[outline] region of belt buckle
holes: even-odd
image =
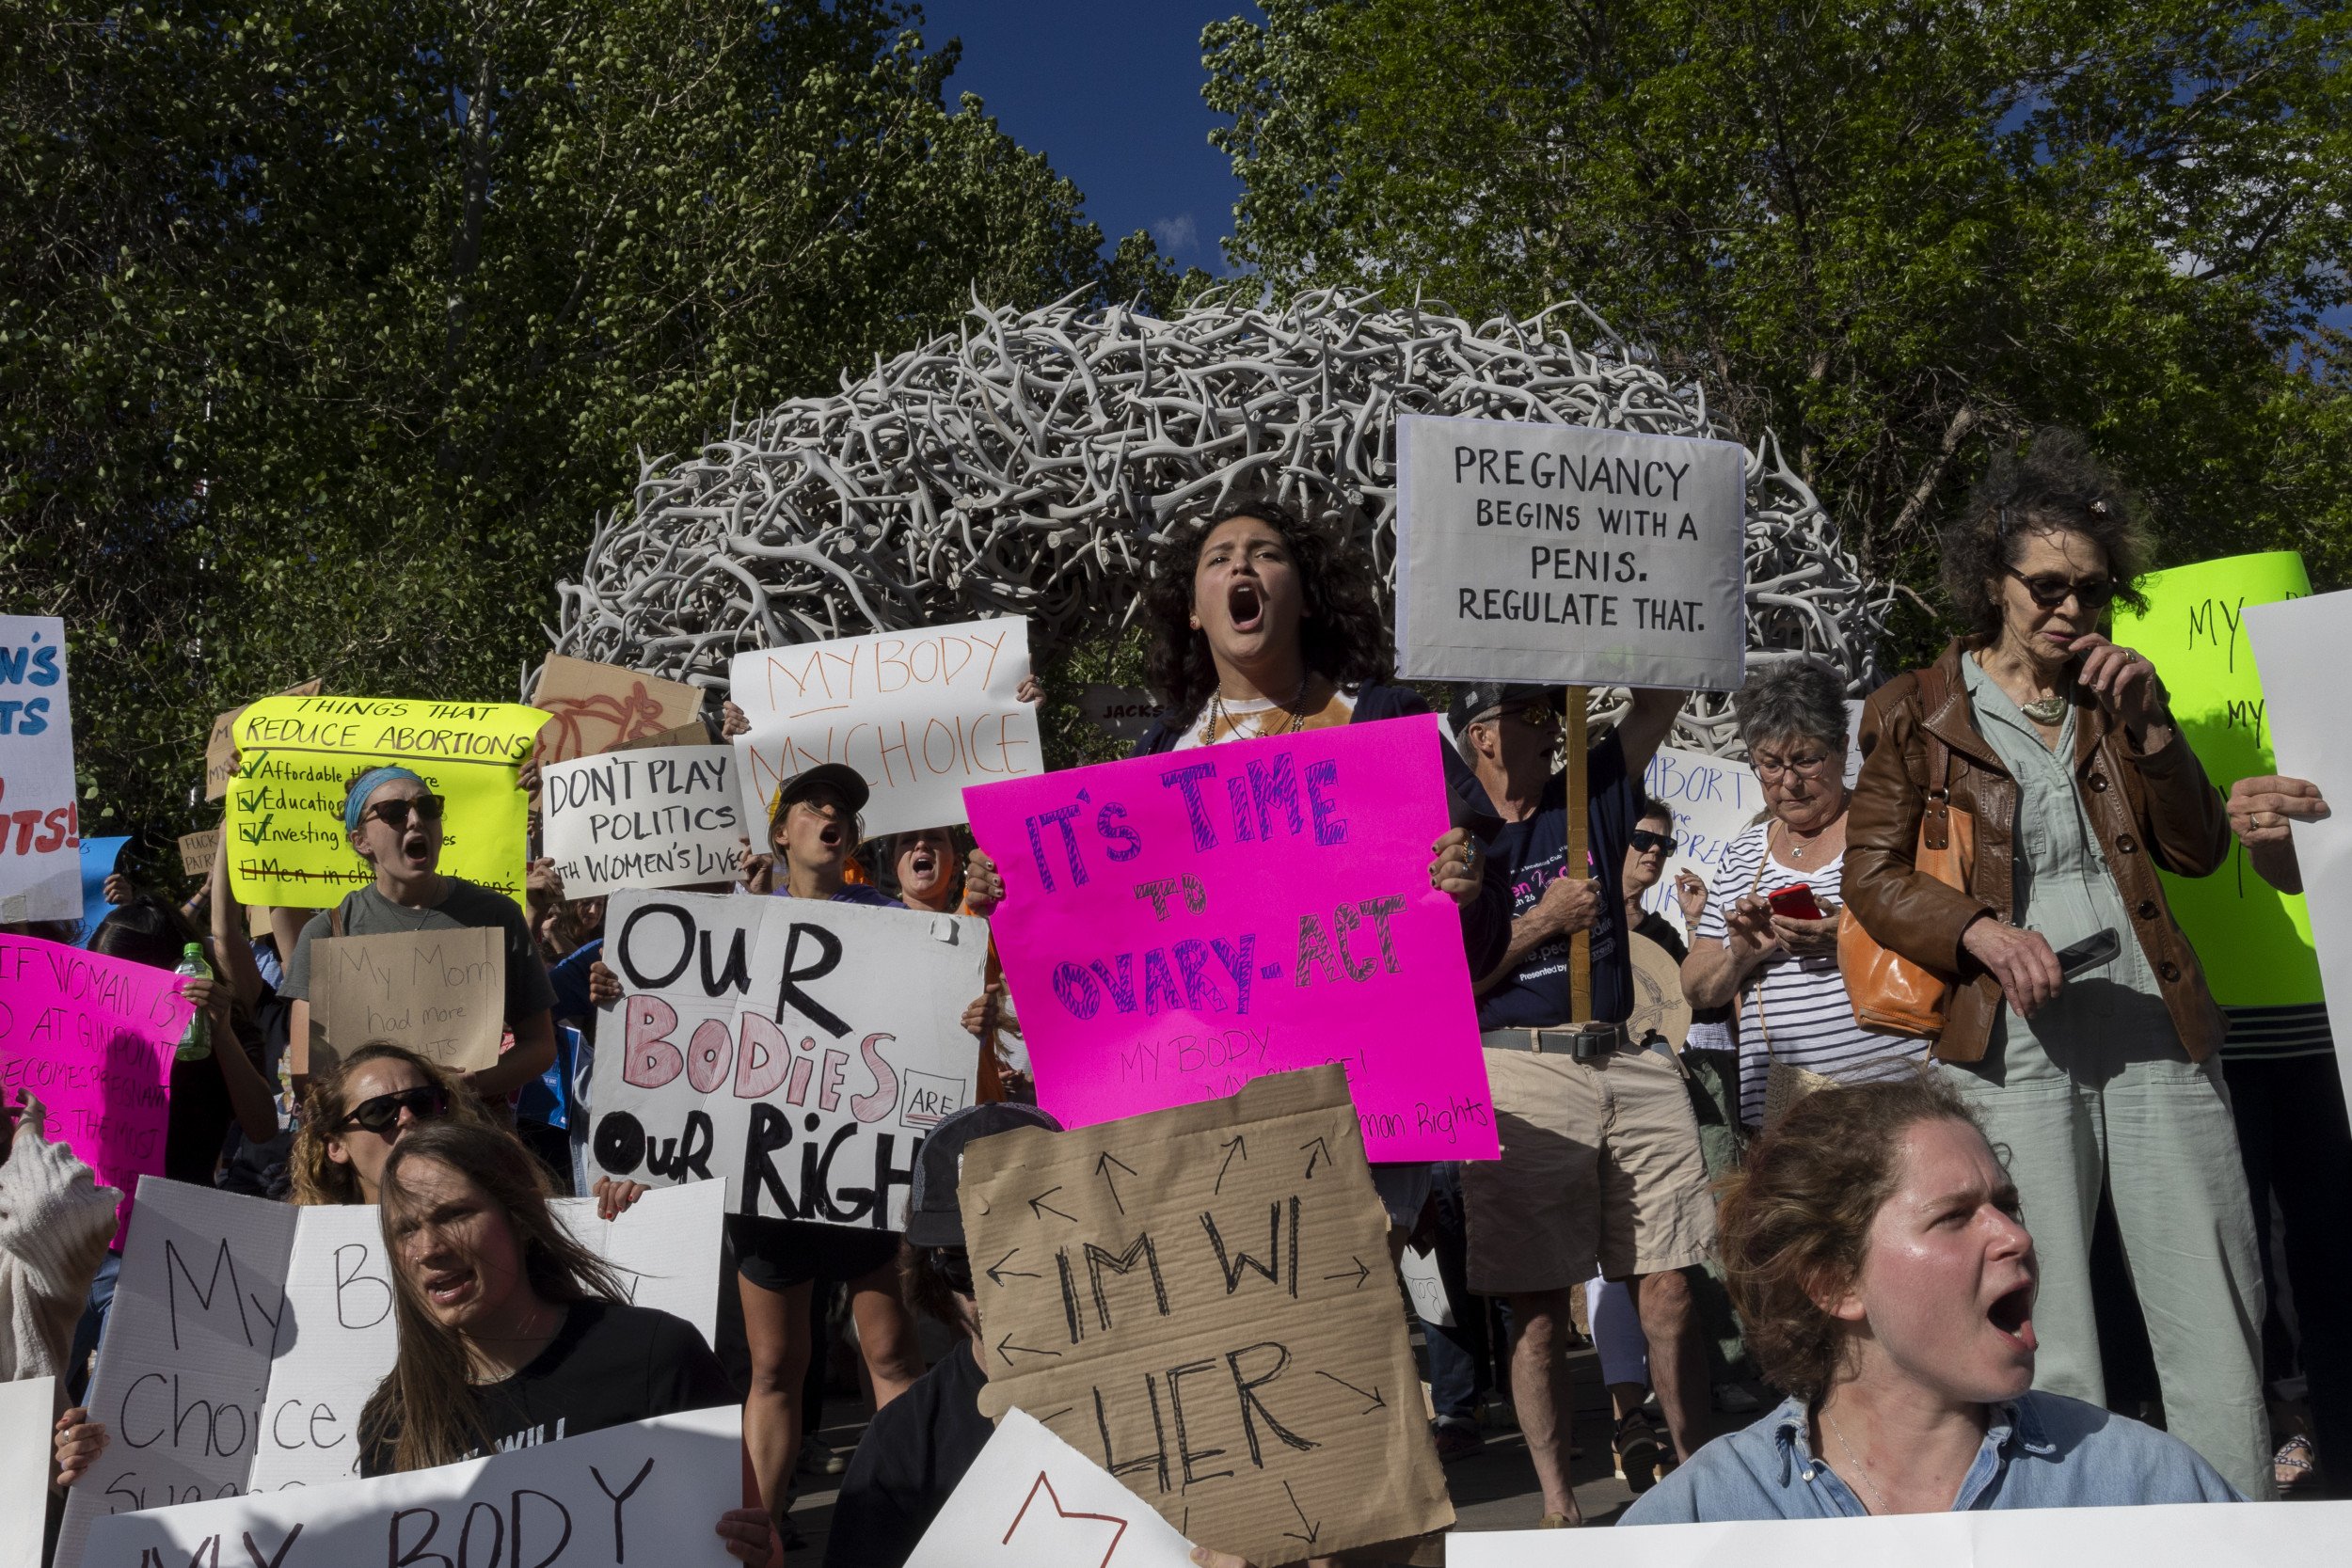
[[[1570,1049],[1571,1058],[1578,1063],[1590,1063],[1604,1059],[1615,1053],[1624,1032],[1620,1026],[1609,1023],[1584,1022],[1575,1025]]]

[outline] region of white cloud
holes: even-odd
[[[1189,212],[1175,216],[1155,220],[1149,226],[1152,236],[1162,252],[1170,256],[1198,246],[1197,224]]]

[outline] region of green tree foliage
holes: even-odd
[[[1106,270],[1076,189],[1002,133],[973,98],[946,102],[954,49],[928,50],[894,0],[299,0],[241,5],[155,0],[102,9],[58,0],[10,0],[0,34],[0,605],[67,617],[87,807],[165,832],[210,825],[212,809],[187,806],[213,713],[311,674],[342,692],[509,701],[544,643],[557,578],[578,570],[595,514],[626,498],[639,461],[722,429],[728,412],[818,389],[949,325],[974,297],[1025,306],[1099,283],[1128,298],[1179,282],[1141,235]]]
[[[1236,19],[1204,33],[1209,103],[1232,120],[1216,135],[1246,184],[1232,252],[1283,289],[1344,280],[1428,292],[1467,311],[1528,310],[1576,293],[1678,371],[1702,375],[1731,424],[1751,441],[1770,426],[1872,569],[1922,589],[1931,578],[1932,531],[1994,442],[2048,422],[2077,426],[2153,503],[2167,560],[2294,546],[2329,583],[2352,578],[2352,420],[2345,339],[2322,319],[2345,306],[2352,237],[2352,80],[2341,70],[2352,29],[2343,4],[1999,0],[1967,6],[1886,0],[1264,0],[1263,25]]]

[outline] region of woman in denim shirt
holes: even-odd
[[[1964,1102],[1945,1085],[1926,1079],[1827,1089],[1806,1099],[1753,1151],[1747,1171],[1729,1185],[1719,1223],[1729,1284],[1764,1375],[1790,1397],[1754,1426],[1713,1441],[1631,1507],[1622,1523],[1648,1524],[1978,1510],[2244,1500],[2185,1442],[2078,1400],[2031,1389],[2036,1342],[2031,1315],[2039,1278],[2032,1240],[2022,1221],[2015,1189]]]

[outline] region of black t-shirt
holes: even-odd
[[[1622,867],[1639,798],[1626,768],[1622,743],[1613,729],[1592,742],[1588,753],[1588,869],[1602,892],[1599,918],[1591,933],[1592,1016],[1599,1022],[1623,1022],[1631,1011],[1632,985],[1621,888]],[[1565,772],[1549,780],[1537,811],[1522,821],[1502,823],[1487,842],[1489,854],[1510,877],[1514,918],[1534,909],[1548,885],[1565,873],[1566,841]],[[1512,974],[1479,1000],[1480,1028],[1556,1026],[1572,1022],[1568,938],[1560,936],[1531,950]],[[1497,816],[1474,784],[1477,809]]]
[[[974,1358],[974,1343],[967,1338],[904,1393],[877,1414],[857,1447],[834,1506],[824,1560],[825,1568],[901,1568],[992,1435],[994,1426],[979,1410],[977,1399],[986,1380]]]
[[[655,1309],[595,1300],[573,1304],[554,1338],[533,1360],[509,1379],[475,1387],[491,1449],[502,1452],[665,1415],[738,1403],[739,1396],[698,1330],[686,1321]],[[359,1473],[365,1478],[391,1471],[397,1432],[389,1429],[364,1449]]]
[[[217,1053],[241,1049],[258,1072],[267,1076],[263,1049],[257,1034],[247,1032],[230,1039],[215,1030],[212,1042],[215,1056],[172,1062],[163,1175],[171,1180],[211,1187],[229,1131],[236,1118]]]

